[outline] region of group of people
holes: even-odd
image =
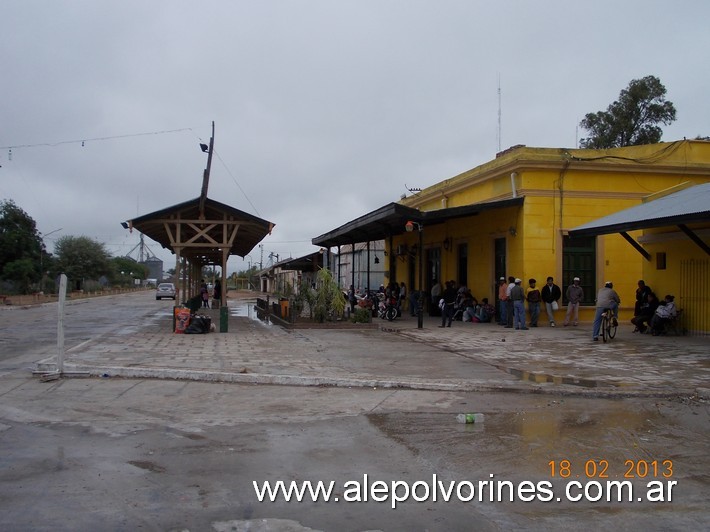
[[[459,318],[464,322],[485,323],[497,320],[498,325],[519,330],[526,330],[530,327],[537,327],[543,305],[550,328],[556,326],[555,312],[559,310],[562,291],[550,275],[540,289],[535,278],[528,279],[527,287],[523,288],[521,278],[511,277],[499,277],[498,296],[500,304],[498,312],[486,297],[479,301],[466,286],[458,286],[454,280],[445,282],[443,290],[437,282],[431,290],[431,307],[439,310],[442,318],[440,327],[450,327],[453,320]],[[662,334],[668,322],[677,316],[673,295],[666,295],[661,302],[642,279],[638,284],[634,317],[631,321],[635,326],[634,332],[650,332],[655,335]],[[600,333],[602,314],[610,309],[615,325],[618,325],[618,309],[621,301],[610,280],[596,294],[596,311],[592,329],[592,339],[597,341]],[[585,298],[580,277],[574,277],[572,284],[568,285],[565,292],[567,305],[563,326],[579,326],[579,306]],[[379,290],[389,299],[396,301],[400,309],[406,308],[407,292],[405,284],[393,282],[386,287],[382,285]],[[414,317],[417,302],[413,300],[410,304],[410,312]],[[349,295],[355,294],[351,287]]]
[[[529,279],[527,289],[523,290],[521,279],[512,277],[506,279],[502,276],[499,280],[499,299],[501,303],[499,315],[499,324],[508,328],[514,328],[518,330],[526,330],[525,302],[527,302],[531,327],[537,327],[542,303],[544,304],[550,327],[556,327],[554,312],[559,309],[559,300],[562,294],[560,287],[555,284],[553,277],[548,277],[542,289],[538,289],[536,279]],[[642,279],[638,284],[634,317],[631,321],[636,327],[635,332],[650,332],[655,335],[662,334],[668,322],[678,315],[674,302],[674,296],[668,294],[661,302]],[[614,325],[618,325],[618,310],[621,300],[611,281],[607,281],[604,287],[598,291],[596,299],[596,310],[592,330],[592,339],[598,342],[603,313],[610,309]],[[584,293],[579,277],[574,277],[573,282],[566,290],[567,308],[564,321],[564,326],[572,325],[577,326],[579,322],[579,307],[584,298]]]
[[[390,282],[386,287],[383,283],[375,293],[378,301],[374,301],[372,297],[373,293],[368,291],[364,294],[360,294],[359,290],[355,290],[354,286],[350,285],[346,295],[347,300],[351,307],[351,311],[354,312],[355,306],[366,307],[370,307],[377,305],[381,302],[385,303],[390,302],[396,306],[399,314],[406,305],[407,297],[407,289],[405,283]]]
[[[649,286],[642,280],[639,280],[636,292],[636,301],[635,305],[634,316],[631,320],[635,327],[634,332],[645,333],[649,332],[653,335],[663,334],[668,322],[678,315],[674,300],[674,295],[667,294],[661,302]]]
[[[432,302],[438,305],[441,311],[442,321],[440,327],[450,327],[453,320],[460,315],[462,322],[481,323],[486,323],[492,321],[495,316],[495,307],[489,303],[488,298],[483,298],[480,303],[476,297],[474,297],[470,289],[465,286],[456,287],[456,282],[452,280],[446,282],[444,290],[439,296],[432,293]]]
[[[202,280],[200,291],[200,295],[202,304],[202,308],[209,308],[210,290],[206,282]],[[217,303],[219,306],[221,299],[221,281],[216,279],[214,286],[212,290],[212,296],[213,300],[219,302]]]
[[[550,327],[556,327],[555,311],[559,310],[559,301],[562,296],[561,288],[555,283],[553,277],[547,277],[546,282],[542,288],[538,288],[536,279],[529,278],[527,288],[522,288],[522,279],[511,276],[506,281],[505,277],[499,277],[498,296],[500,302],[499,317],[498,325],[519,330],[527,330],[525,305],[527,301],[530,327],[538,327],[538,322],[543,303]],[[566,297],[569,302],[564,321],[564,326],[572,325],[577,327],[579,320],[579,306],[584,297],[579,277],[575,277],[572,285],[567,286]]]

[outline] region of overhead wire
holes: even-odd
[[[241,192],[256,214],[257,216],[261,217],[261,215],[248,196],[236,179],[224,161],[216,150],[212,150],[215,154],[224,167],[227,172]]]
[[[0,149],[33,148],[36,147],[53,147],[66,144],[74,144],[97,141],[102,141],[134,137],[175,133],[185,131],[193,131],[193,128],[184,128],[169,130],[165,130],[139,133],[89,138],[85,138],[73,140],[68,140],[51,143],[45,142],[46,143],[23,144],[4,146],[0,146]]]

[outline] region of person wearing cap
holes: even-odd
[[[499,304],[499,325],[507,325],[507,291],[508,285],[506,281],[505,277],[500,277],[499,280],[498,294]]]
[[[593,341],[598,341],[600,331],[601,327],[602,315],[607,309],[611,309],[613,314],[614,326],[618,325],[618,306],[620,303],[620,299],[617,293],[613,288],[613,284],[611,281],[607,281],[604,287],[598,291],[596,302],[596,311],[593,326]]]
[[[525,309],[524,304],[525,296],[524,291],[521,285],[522,282],[520,278],[514,278],[514,285],[510,292],[510,297],[514,306],[514,328],[517,330],[528,330],[525,323]]]
[[[573,327],[578,325],[579,306],[584,297],[583,289],[580,285],[580,277],[574,277],[573,284],[568,286],[566,292],[566,297],[568,301],[566,314],[563,326],[568,326],[570,322],[570,318],[572,318]]]
[[[558,301],[561,296],[561,288],[553,282],[553,277],[549,276],[541,291],[541,297],[545,304],[546,312],[549,320],[549,324],[551,327],[555,327],[554,312],[559,306]]]
[[[529,285],[526,291],[526,297],[528,304],[528,308],[530,315],[530,327],[538,327],[538,319],[540,312],[540,308],[541,294],[539,288],[536,287],[536,279],[532,278],[528,282]]]

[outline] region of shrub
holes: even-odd
[[[354,323],[369,323],[372,315],[371,309],[361,308],[357,307],[352,315],[350,320]]]

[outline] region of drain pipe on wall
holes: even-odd
[[[512,194],[512,198],[517,198],[517,192],[515,182],[515,180],[517,176],[517,172],[513,172],[510,174],[511,184]]]

